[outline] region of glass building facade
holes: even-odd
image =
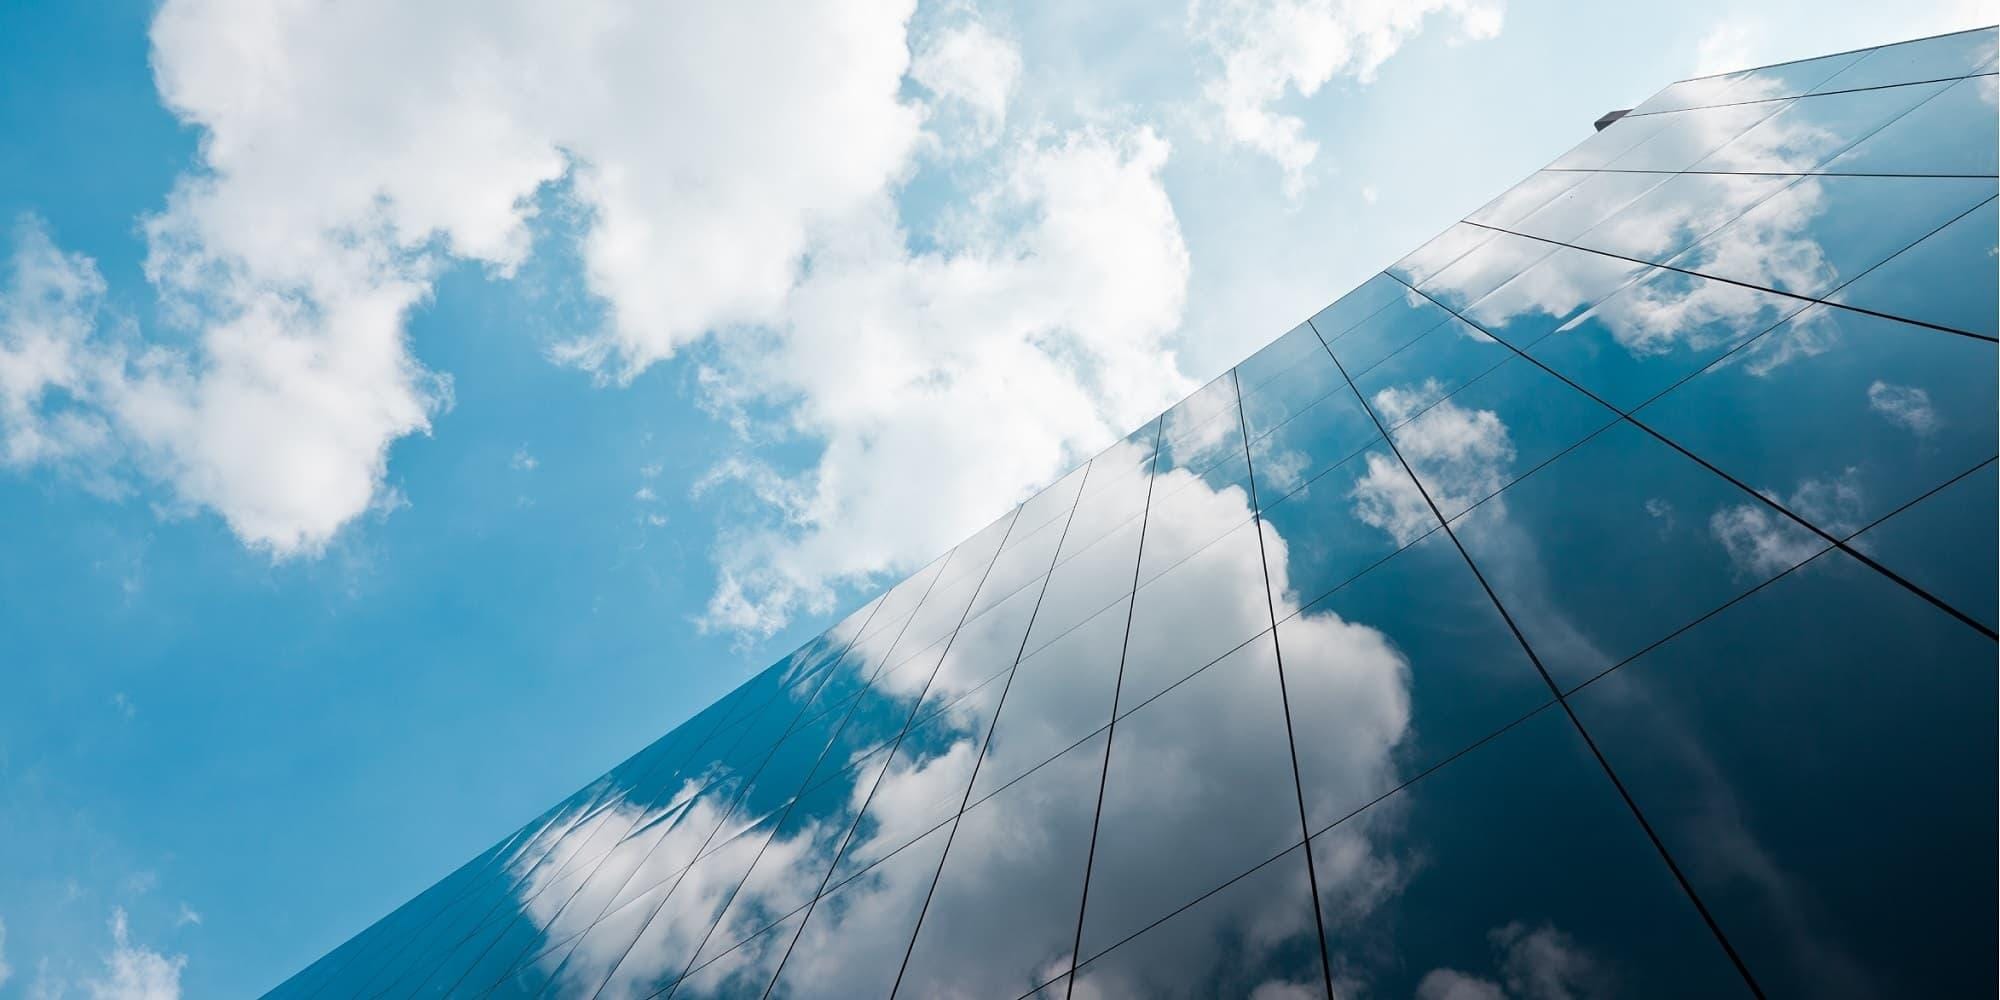
[[[1996,932],[1996,34],[1988,29],[1673,84],[302,971],[272,996],[855,997],[1415,997],[1421,1000],[1627,996],[1994,996]]]

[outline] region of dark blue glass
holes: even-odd
[[[1419,488],[1391,449],[1378,435],[1370,447],[1304,484],[1264,512],[1264,557],[1272,603],[1286,614],[1340,586],[1392,554],[1437,529],[1439,523]]]
[[[1384,389],[1370,403],[1389,416],[1395,446],[1442,517],[1452,519],[1616,419],[1614,413],[1523,358],[1513,359],[1441,400],[1428,400],[1422,386]]]
[[[1631,424],[1621,421],[1454,522],[1453,531],[1554,680],[1565,689],[1575,687],[1731,599],[1822,551],[1829,543]]]
[[[1404,401],[1405,396],[1431,401],[1439,400],[1518,355],[1476,326],[1456,318],[1430,332],[1355,379],[1355,388],[1386,426],[1393,428],[1418,414],[1428,403],[1412,407]],[[1384,398],[1384,390],[1394,390]]]
[[[1563,713],[1547,709],[1312,839],[1312,848],[1328,957],[1336,981],[1354,995],[1462,998],[1623,996],[1659,998],[1749,996],[1750,992]]]
[[[2000,259],[2000,212],[1991,200],[1972,209],[1931,235],[1840,289],[1829,300],[1871,311],[1990,337],[2000,336],[2000,277],[1994,268],[1965,268],[1967,263]]]
[[[1450,314],[1435,302],[1416,292],[1407,292],[1403,296],[1339,337],[1327,339],[1333,356],[1350,377],[1364,371],[1449,318]],[[1517,238],[1503,234],[1445,270],[1442,275],[1455,275],[1471,261],[1485,259],[1488,249],[1499,246],[1501,240],[1513,241]]]
[[[2000,535],[1993,512],[2000,507],[2000,482],[1990,461],[1851,539],[1852,547],[1990,630],[2000,624],[2000,615],[1996,615],[1996,576],[1994,559],[1980,556],[2000,552]]]
[[[1377,426],[1352,389],[1329,361],[1325,367],[1337,380],[1328,384],[1328,391],[1292,417],[1251,441],[1249,459],[1255,480],[1257,504],[1265,510],[1336,464],[1344,462],[1380,435]]]
[[[1802,300],[1677,271],[1657,269],[1641,280],[1626,287],[1542,339],[1523,345],[1528,355],[1623,413],[1629,412],[1790,317],[1808,304]]]
[[[1993,455],[2000,430],[1996,423],[1995,345],[1989,342],[1821,305],[1812,307],[1637,412],[1638,419],[1717,468],[1776,501],[1834,537],[1845,537]]]
[[[1605,756],[1768,995],[1984,996],[1996,985],[1990,943],[1997,932],[1991,894],[1995,883],[1994,648],[1992,641],[1841,553],[1829,552],[1577,693],[1571,702]]]
[[[1378,274],[1311,317],[1309,323],[1321,339],[1328,340],[1338,338],[1370,316],[1400,298],[1404,291],[1399,282],[1387,274]]]

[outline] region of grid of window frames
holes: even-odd
[[[1673,84],[280,986],[273,996],[925,997],[1413,996],[1417,997],[1993,995],[1995,986],[1996,34],[1988,29]]]

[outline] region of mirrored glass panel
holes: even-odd
[[[1852,547],[1992,631],[2000,621],[1996,613],[1996,570],[1993,554],[2000,551],[2000,534],[1991,515],[2000,505],[1995,489],[2000,483],[1991,460],[1852,538]]]
[[[1888,86],[1916,81],[1944,79],[1992,70],[1998,43],[1993,27],[1974,30],[1880,47],[1817,87],[1817,92]]]
[[[1992,641],[1839,552],[1829,552],[1573,695],[1575,711],[1760,985],[1771,995],[1984,995],[1995,978],[1987,946],[1996,929],[1991,896],[1995,880],[1994,647]]]

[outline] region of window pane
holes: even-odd
[[[1983,995],[1992,989],[1995,885],[1994,648],[1992,642],[1839,552],[1816,560],[1574,695],[1575,710],[1743,958],[1770,995],[1825,995],[1855,991],[1894,996]]]

